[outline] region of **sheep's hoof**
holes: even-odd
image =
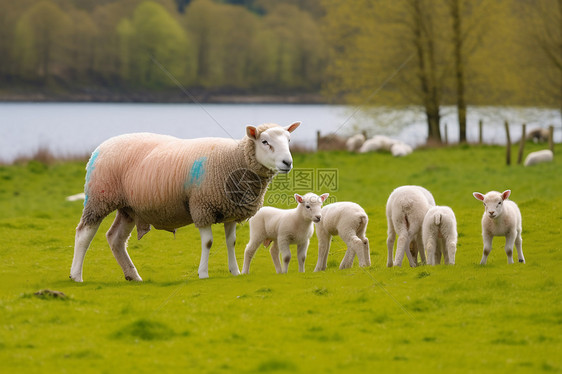
[[[141,277],[137,275],[138,276],[125,276],[125,279],[128,281],[133,281],[142,282],[142,278]]]
[[[82,277],[78,276],[79,277],[74,277],[71,275],[69,275],[69,277],[72,281],[77,282],[83,282],[83,281]]]
[[[521,263],[525,263],[526,262],[522,259],[519,259],[520,264]]]

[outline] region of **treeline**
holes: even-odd
[[[278,93],[299,91],[316,92],[320,89],[325,69],[327,51],[317,21],[317,1],[231,1],[242,5],[233,5],[226,1],[200,0],[189,1],[173,0],[85,0],[81,1],[59,0],[0,0],[0,79],[4,88],[23,87],[54,87],[66,89],[103,87],[115,90],[166,89],[178,83],[184,86],[211,90],[222,89]]]

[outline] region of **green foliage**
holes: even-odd
[[[508,372],[528,373],[561,371],[562,280],[561,267],[562,177],[559,161],[527,168],[518,165],[504,166],[504,147],[486,146],[418,150],[403,159],[384,154],[317,153],[293,155],[296,168],[338,168],[338,190],[329,192],[339,200],[358,201],[369,214],[368,237],[370,241],[372,267],[338,270],[346,245],[337,237],[333,240],[326,272],[313,273],[318,254],[316,236],[311,239],[305,273],[298,273],[294,258],[286,275],[275,274],[268,250],[259,249],[253,261],[251,275],[234,277],[228,273],[223,227],[215,226],[209,267],[211,279],[197,279],[200,250],[198,230],[190,225],[173,235],[155,229],[138,242],[132,235],[127,248],[145,282],[127,283],[104,238],[114,216],[105,219],[87,254],[82,285],[67,280],[72,258],[74,231],[82,210],[81,202],[65,202],[65,197],[83,189],[86,161],[48,164],[34,163],[0,167],[0,264],[0,360],[4,372],[107,371],[141,371],[219,373],[244,372],[385,372],[470,372],[487,373]],[[392,189],[402,184],[420,184],[432,191],[438,203],[451,206],[456,214],[460,236],[455,266],[386,268],[386,237],[385,202]],[[496,238],[487,266],[478,265],[482,248],[480,221],[483,209],[471,192],[512,188],[512,199],[519,204],[523,217],[523,243],[527,264],[507,265],[502,238]],[[250,233],[247,223],[237,228],[237,256],[239,265]],[[61,291],[69,297],[60,300],[32,296],[39,290]],[[529,142],[527,153],[541,147]]]

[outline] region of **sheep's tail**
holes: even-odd
[[[434,223],[437,227],[438,226],[441,224],[441,214],[438,214],[434,216]]]

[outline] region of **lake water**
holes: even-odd
[[[57,156],[81,156],[89,153],[104,140],[116,135],[134,132],[154,132],[185,138],[208,137],[230,137],[238,139],[245,135],[245,126],[271,122],[287,125],[295,121],[302,121],[301,127],[293,134],[292,141],[306,148],[315,149],[317,130],[324,134],[336,132],[344,137],[365,129],[370,135],[386,134],[416,146],[424,143],[427,135],[423,112],[416,108],[400,110],[380,110],[375,113],[367,114],[349,106],[277,104],[164,104],[94,103],[0,103],[0,162],[9,163],[21,156],[30,156],[40,149],[47,149]],[[476,141],[478,137],[478,119],[485,119],[484,137],[486,142],[500,144],[505,143],[504,120],[509,120],[512,127],[512,140],[516,141],[520,136],[522,122],[529,124],[527,128],[556,126],[555,139],[558,143],[562,140],[560,115],[558,111],[529,108],[481,108],[468,108],[468,141]],[[441,127],[448,126],[449,141],[454,142],[458,140],[458,126],[454,109],[446,107],[442,109],[443,118]]]

